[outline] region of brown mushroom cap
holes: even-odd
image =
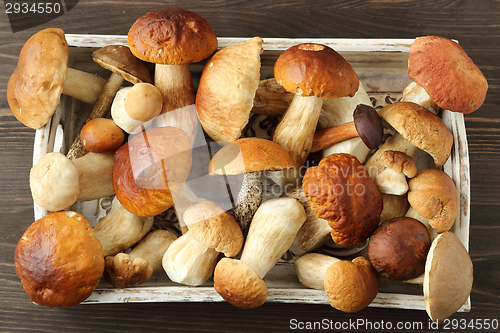
[[[324,286],[330,305],[339,310],[345,312],[356,312],[361,310],[368,306],[375,298],[377,294],[379,282],[378,277],[370,262],[365,257],[357,257],[350,262],[345,260],[339,261],[333,264],[327,269],[324,280]]]
[[[326,219],[332,229],[331,233],[333,241],[340,245],[353,245],[365,241],[378,226],[383,206],[382,197],[375,184],[362,164],[353,155],[338,153],[322,158],[318,166],[308,168],[303,178],[302,185],[305,196],[311,203],[312,210],[321,218]]]
[[[211,55],[217,49],[218,43],[216,36],[206,20],[195,13],[181,8],[169,8],[171,9],[158,10],[147,13],[136,20],[128,32],[128,44],[132,53],[138,58],[142,60],[158,64],[167,64],[178,65],[201,61]]]
[[[36,129],[45,125],[53,115],[59,102],[68,69],[68,47],[63,29],[49,28],[40,31],[31,36],[24,45],[20,53],[17,67],[8,81],[7,94],[8,103],[15,117],[26,126]]]
[[[424,169],[418,171],[416,176],[408,181],[409,186],[408,199],[411,206],[421,215],[425,218],[429,219],[429,224],[439,233],[449,230],[455,221],[458,210],[458,193],[454,182],[449,175],[442,171],[437,169]]]
[[[424,88],[434,102],[442,108],[457,112],[470,113],[478,109],[484,102],[488,86],[487,81],[480,70],[467,55],[459,44],[447,38],[434,36],[417,37],[411,45],[408,64],[408,74],[414,81]]]
[[[384,277],[391,280],[407,280],[415,278],[421,275],[424,271],[427,254],[431,245],[431,241],[429,233],[425,225],[417,220],[407,217],[401,217],[386,221],[377,228],[370,237],[368,245],[368,257],[375,270]]]
[[[119,148],[123,144],[125,137],[123,130],[115,124],[113,120],[105,118],[96,118],[87,122],[82,128],[80,132],[80,138],[84,148],[88,151],[96,153],[104,153],[113,152]]]
[[[140,216],[154,216],[171,207],[174,199],[179,193],[190,172],[192,161],[191,147],[186,133],[178,128],[166,126],[168,127],[153,128],[135,136],[117,150],[114,155],[113,184],[117,198],[126,210]]]
[[[94,236],[92,227],[82,215],[71,211],[62,211],[60,212],[52,213],[34,222],[25,232],[17,244],[15,255],[15,268],[27,295],[37,304],[52,307],[58,306],[69,307],[80,303],[89,297],[100,280],[104,270],[104,258],[102,245],[98,239]]]
[[[154,85],[147,83],[138,83],[128,89],[123,101],[123,108],[127,115],[132,119],[144,122],[149,120],[155,117],[161,113],[162,105],[162,96],[160,91]]]
[[[105,256],[105,269],[103,275],[107,282],[120,289],[142,284],[148,281],[154,271],[150,266],[148,260],[141,258],[132,259],[129,254],[123,253],[119,253],[114,256]]]
[[[238,224],[232,216],[215,202],[206,200],[187,208],[183,215],[184,221],[188,227],[191,236],[199,242],[224,254],[228,257],[233,257],[239,253],[243,245],[243,235]]]
[[[237,259],[222,258],[217,265],[214,271],[214,287],[221,297],[229,303],[237,307],[245,309],[250,309],[258,307],[265,303],[268,295],[268,289],[265,283],[248,265]]]
[[[380,158],[380,163],[382,163],[385,167],[393,169],[394,171],[403,173],[407,178],[412,178],[416,175],[417,171],[417,167],[413,159],[409,156],[403,152],[398,151],[388,150],[383,153]]]
[[[363,104],[359,104],[356,108],[353,114],[353,119],[356,130],[359,136],[368,148],[375,149],[379,147],[383,140],[384,132],[383,126],[380,118],[377,112],[373,107]]]
[[[359,80],[357,75],[352,67],[341,55],[331,48],[325,45],[307,43],[309,44],[301,44],[290,47],[281,54],[274,65],[274,76],[277,82],[287,90],[301,96],[315,96],[327,100],[334,99],[339,97],[354,96],[359,86]]]
[[[149,70],[145,64],[132,54],[130,50],[127,46],[119,45],[107,45],[93,52],[92,57],[93,61],[100,65],[102,67],[112,72],[121,76],[126,80],[134,84],[143,82],[152,83],[152,81]]]
[[[429,251],[426,262],[423,289],[426,310],[431,320],[441,322],[452,315],[461,308],[468,298],[472,289],[473,279],[473,267],[471,259],[467,251],[461,242],[455,234],[448,231],[437,236],[434,240]]]
[[[379,111],[379,115],[400,134],[408,141],[418,148],[427,152],[433,157],[434,161],[437,166],[443,166],[450,155],[453,142],[453,135],[440,118],[429,111],[425,108],[413,102],[397,102],[386,106]]]
[[[196,109],[201,125],[210,137],[217,142],[232,142],[240,137],[242,131],[248,122],[250,112],[253,106],[254,98],[260,79],[260,55],[263,50],[262,46],[263,40],[258,36],[242,43],[225,47],[216,52],[206,63],[201,76],[196,97]]]
[[[274,171],[286,169],[294,167],[293,161],[289,153],[282,147],[278,144],[270,140],[252,137],[239,139],[234,142],[223,147],[213,157],[209,165],[209,174],[214,175],[220,175],[224,174],[231,175],[235,175],[260,171]]]

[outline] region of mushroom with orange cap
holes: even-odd
[[[63,30],[56,28],[49,28],[39,31],[30,37],[21,50],[17,66],[8,82],[7,91],[7,97],[9,105],[15,117],[26,126],[37,129],[45,125],[53,115],[59,102],[61,94],[69,95],[92,105],[97,99],[105,83],[104,79],[95,75],[69,68],[68,63],[69,48]]]
[[[115,151],[123,144],[125,137],[123,130],[119,127],[116,124],[113,120],[106,118],[94,118],[85,124],[80,131],[80,138],[83,148],[87,151],[97,153],[111,153]]]
[[[238,193],[236,202],[233,213],[245,236],[247,232],[249,224],[255,212],[259,206],[262,200],[262,171],[276,171],[294,167],[293,160],[287,151],[278,144],[270,140],[252,137],[250,138],[241,138],[221,148],[213,157],[209,165],[209,175],[244,175],[241,187]]]

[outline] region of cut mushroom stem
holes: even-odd
[[[64,82],[63,89],[62,93],[69,96],[73,97],[79,100],[88,104],[94,104],[97,100],[102,90],[106,83],[106,80],[98,76],[71,68],[68,68],[65,81]]]
[[[105,256],[114,255],[132,246],[146,236],[151,230],[153,223],[153,217],[140,217],[126,210],[115,197],[113,201],[111,209],[101,221],[97,225],[94,229],[94,234],[101,242]]]

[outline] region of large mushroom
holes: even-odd
[[[214,141],[223,143],[236,141],[241,135],[242,131],[248,122],[250,112],[252,108],[255,93],[259,83],[260,75],[260,56],[263,50],[262,46],[263,40],[259,37],[255,37],[242,43],[225,47],[216,52],[206,63],[201,76],[196,97],[196,108],[200,122],[204,130]]]
[[[364,242],[379,224],[381,212],[383,207],[381,195],[376,186],[369,176],[364,166],[353,155],[336,153],[323,158],[318,165],[307,169],[302,182],[302,186],[305,196],[311,203],[312,210],[321,218],[328,220],[331,228],[332,240],[339,245],[353,245]]]
[[[30,37],[21,50],[17,66],[8,82],[7,91],[7,97],[9,105],[15,117],[26,126],[37,129],[45,125],[53,115],[59,102],[61,94],[69,95],[92,105],[97,99],[105,83],[104,79],[95,75],[73,69],[68,67],[68,58],[69,50],[63,29],[49,28],[40,31]]]

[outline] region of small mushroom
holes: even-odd
[[[84,216],[71,210],[51,213],[36,221],[26,230],[16,246],[14,257],[15,269],[26,293],[32,301],[40,305],[52,307],[69,307],[79,304],[90,296],[100,280],[104,270],[104,257],[102,247],[98,239],[94,236],[92,227]]]
[[[178,238],[177,234],[170,230],[162,229],[158,229],[149,232],[128,254],[133,259],[140,258],[148,260],[150,266],[154,271],[158,271],[162,270],[162,259],[164,254],[170,245]]]
[[[58,211],[68,208],[78,201],[89,201],[112,195],[114,191],[112,183],[113,155],[105,153],[90,153],[74,160],[69,160],[64,154],[58,153],[46,153],[37,161],[30,171],[30,187],[33,198],[36,203],[45,209],[52,211]]]
[[[110,153],[115,151],[124,143],[125,136],[121,128],[118,127],[113,120],[105,118],[95,118],[85,124],[80,131],[80,137],[84,149],[90,152],[97,153]]]
[[[435,36],[423,36],[415,39],[410,48],[408,63],[408,73],[411,79],[426,90],[432,100],[440,107],[448,110],[467,114],[475,111],[483,104],[488,88],[488,83],[481,71],[468,56],[459,44],[447,38]]]
[[[68,68],[68,61],[69,49],[63,29],[50,28],[39,31],[30,37],[21,50],[17,66],[8,82],[7,91],[7,97],[9,105],[15,117],[26,126],[37,129],[45,125],[53,115],[60,99],[61,94],[69,95],[92,105],[97,99],[105,83],[104,79],[95,75]]]
[[[300,283],[306,287],[319,290],[324,290],[324,281],[326,273],[329,267],[340,260],[340,259],[328,255],[317,253],[306,253],[298,258],[294,263],[294,268]]]
[[[248,122],[254,96],[259,83],[260,75],[260,56],[263,50],[262,46],[263,40],[259,37],[255,37],[242,43],[225,47],[216,52],[206,63],[201,76],[196,97],[196,108],[199,120],[204,130],[214,141],[223,143],[232,142],[240,138],[242,131]]]
[[[103,275],[107,282],[113,286],[122,289],[133,286],[140,285],[148,281],[153,273],[153,269],[149,265],[148,260],[140,258],[132,259],[127,253],[119,253],[114,256],[105,256],[105,269]]]
[[[294,239],[298,230],[306,218],[305,212],[301,204],[293,198],[276,198],[268,200],[261,204],[253,217],[240,259],[231,259],[221,260],[217,265],[214,272],[214,286],[217,292],[228,302],[238,307],[247,308],[252,308],[262,305],[267,297],[267,287],[263,280],[265,276],[284,254],[288,250]]]
[[[202,285],[213,273],[220,252],[229,257],[234,257],[239,253],[243,245],[243,236],[239,227],[234,218],[215,202],[206,200],[188,208],[184,214],[184,220],[188,227],[188,231],[174,241],[165,252],[162,259],[162,267],[172,281],[192,286]]]
[[[111,108],[111,115],[115,123],[122,129],[129,134],[137,132],[144,129],[142,125],[146,122],[156,117],[161,113],[163,101],[161,93],[154,85],[147,83],[138,83],[132,86],[120,89],[117,93],[113,101]]]
[[[413,279],[424,273],[425,263],[429,249],[431,245],[431,241],[429,233],[424,225],[415,219],[407,217],[400,217],[383,222],[371,235],[368,245],[368,257],[375,270],[384,277],[390,280],[406,280]]]
[[[311,203],[311,208],[319,217],[327,220],[332,229],[331,234],[333,241],[339,245],[353,245],[364,242],[379,224],[382,208],[382,197],[375,184],[368,175],[367,170],[353,155],[339,153],[330,155],[322,159],[318,166],[308,168],[302,181],[302,186],[305,196]]]
[[[375,182],[378,188],[381,193],[403,196],[409,189],[407,181],[407,178],[413,178],[417,172],[417,167],[413,159],[413,158],[402,152],[389,150],[383,153],[380,158],[380,163],[386,167],[386,169],[379,173],[376,177]]]
[[[262,171],[266,171],[273,172],[293,167],[294,165],[290,155],[278,144],[270,140],[251,137],[253,138],[242,138],[235,141],[231,144],[226,145],[215,154],[210,163],[208,171],[210,175],[245,175],[241,187],[238,192],[237,199],[233,213],[242,230],[243,234],[246,236],[249,226],[255,212],[260,205],[262,200]]]
[[[315,132],[311,152],[316,152],[343,141],[351,139],[356,137],[360,137],[367,147],[371,149],[376,149],[382,143],[384,131],[380,118],[374,108],[368,105],[360,104],[356,108],[353,114],[354,121],[331,127]]]
[[[153,217],[144,217],[138,216],[126,210],[115,197],[112,202],[111,210],[106,215],[94,228],[94,234],[100,241],[103,247],[105,257],[106,256],[112,256],[130,247],[142,239],[151,229],[153,225]]]

